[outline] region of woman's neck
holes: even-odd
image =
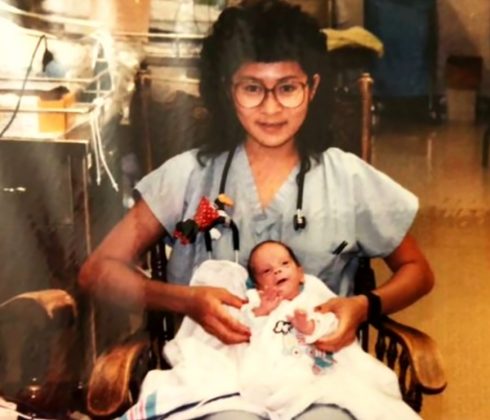
[[[262,208],[267,208],[276,195],[278,191],[288,178],[291,172],[299,162],[299,155],[296,148],[292,142],[293,147],[264,147],[248,140],[245,144],[245,149],[250,166],[258,196]]]
[[[271,164],[274,166],[278,164],[289,166],[289,165],[294,166],[299,162],[299,153],[293,141],[280,147],[268,147],[258,144],[253,141],[246,141],[244,145],[249,161],[258,164]]]

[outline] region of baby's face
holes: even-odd
[[[299,294],[300,290],[300,286],[304,281],[304,273],[302,267],[296,264],[290,255],[287,249],[281,245],[276,243],[266,243],[258,248],[252,256],[250,263],[258,289],[263,290],[275,289],[281,298],[291,300]]]

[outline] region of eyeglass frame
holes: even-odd
[[[269,94],[271,92],[276,102],[284,108],[289,109],[295,109],[300,107],[304,102],[306,97],[306,87],[311,87],[311,81],[308,79],[306,82],[296,81],[302,87],[303,91],[303,97],[301,101],[297,106],[291,107],[285,106],[278,98],[276,94],[275,89],[282,83],[286,83],[286,81],[279,81],[271,88],[267,88],[263,83],[259,81],[254,81],[258,84],[262,86],[264,90],[264,94],[262,99],[257,105],[249,107],[242,105],[236,98],[236,89],[239,84],[244,82],[240,81],[232,84],[232,88],[233,96],[238,104],[242,107],[246,109],[254,109],[260,107],[264,102]]]

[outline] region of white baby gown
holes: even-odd
[[[203,330],[201,326],[186,316],[175,338],[165,345],[164,355],[173,369],[150,371],[144,380],[139,400],[122,418],[130,420],[147,418],[189,419],[224,410],[245,410],[271,419],[288,420],[299,414],[313,403],[333,404],[344,408],[359,420],[412,420],[421,418],[402,400],[395,373],[369,354],[365,353],[356,341],[333,355],[333,359],[322,359],[310,344],[323,334],[336,328],[337,320],[333,314],[324,314],[321,330],[316,330],[313,337],[302,340],[301,334],[295,334],[287,319],[297,308],[307,311],[335,296],[318,278],[305,274],[304,289],[294,300],[282,302],[269,316],[255,318],[248,303],[240,310],[230,307],[230,313],[244,323],[249,325],[252,333],[250,343],[226,345]],[[230,261],[208,260],[197,269],[191,281],[192,285],[224,287],[239,297],[247,296],[246,282],[248,275],[244,268]]]

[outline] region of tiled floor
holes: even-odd
[[[436,287],[430,295],[395,317],[426,332],[435,339],[444,358],[448,381],[448,386],[442,395],[425,397],[422,415],[426,420],[490,420],[490,329],[489,325],[490,316],[490,168],[481,168],[481,141],[485,127],[450,123],[438,126],[418,126],[398,123],[381,126],[375,140],[373,164],[391,176],[419,196],[421,209],[412,231],[430,260],[436,276]],[[376,265],[381,278],[387,274],[383,267]]]

